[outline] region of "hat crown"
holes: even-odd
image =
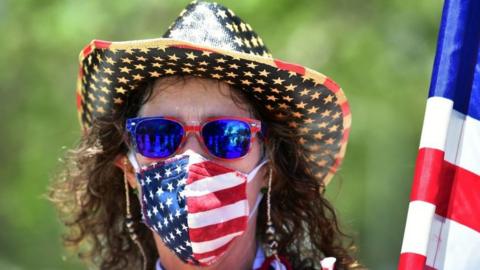
[[[216,3],[211,3],[200,1],[193,1],[181,12],[179,17],[176,19],[163,36],[165,38],[179,40],[227,50],[256,55],[271,57],[269,51],[263,42],[247,23],[242,20],[229,9]]]

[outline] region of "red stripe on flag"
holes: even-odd
[[[208,161],[197,163],[191,165],[188,177],[187,184],[190,184],[196,181],[203,179],[207,177],[212,177],[223,174],[231,172],[233,172],[233,169],[230,169],[216,164]]]
[[[452,190],[451,189],[454,178],[455,170],[456,166],[444,160],[443,161],[441,171],[438,182],[439,187],[437,193],[437,197],[435,201],[436,208],[435,213],[441,216],[446,217],[449,205],[450,198]]]
[[[400,255],[400,259],[398,267],[398,270],[413,270],[413,269],[417,270],[424,269],[426,261],[426,256],[414,253],[405,252]]]
[[[193,197],[187,197],[187,201],[188,209],[189,213],[195,213],[202,212],[215,209],[221,207],[246,199],[246,185],[247,184],[243,183],[236,186],[229,188],[221,190],[201,196]]]
[[[416,163],[414,179],[410,201],[418,200],[425,201],[436,205],[436,214],[448,218],[473,229],[480,232],[480,219],[477,217],[480,212],[480,176],[444,160],[444,152],[438,149],[426,148],[422,148],[419,152]]]
[[[461,167],[457,166],[451,164],[452,169],[455,173],[455,178],[451,190],[447,215],[446,217],[462,224],[480,233],[480,220],[479,216],[480,210],[480,176]],[[449,179],[445,179],[446,182]]]
[[[304,67],[299,65],[286,62],[281,60],[275,59],[274,58],[274,62],[276,66],[280,69],[286,70],[288,71],[292,71],[303,76],[305,73],[305,69]]]
[[[201,242],[213,240],[227,235],[245,230],[247,225],[248,220],[248,216],[243,216],[224,222],[207,226],[200,228],[189,228],[189,234],[191,242]]]
[[[437,200],[438,191],[446,188],[443,182],[440,181],[441,177],[444,156],[444,152],[440,150],[429,148],[421,148],[417,156],[414,175],[412,190],[410,198],[410,201],[420,200],[435,204]]]

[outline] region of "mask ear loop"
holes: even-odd
[[[132,216],[130,206],[130,200],[128,183],[126,174],[127,164],[127,160],[125,157],[124,162],[124,182],[125,186],[126,208],[126,213],[125,224],[130,237],[135,244],[136,244],[139,249],[142,256],[143,262],[143,269],[146,270],[147,268],[147,258],[144,250],[138,238],[138,236],[135,231],[135,226],[134,228],[135,223]]]

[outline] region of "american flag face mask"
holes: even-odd
[[[195,265],[208,266],[217,261],[219,257],[225,253],[232,242],[245,232],[249,219],[255,212],[262,198],[262,192],[258,195],[254,208],[250,212],[246,192],[247,183],[252,179],[267,160],[263,161],[247,174],[226,167],[207,159],[188,149],[186,152],[160,162],[156,162],[140,168],[132,152],[129,153],[129,158],[137,171],[137,180],[141,187],[140,198],[142,209],[142,218],[145,224],[160,236],[164,244],[184,262]]]

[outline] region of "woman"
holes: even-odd
[[[353,269],[359,267],[343,240],[344,234],[340,231],[333,207],[323,196],[326,185],[337,169],[345,152],[350,122],[348,104],[342,91],[332,80],[312,70],[273,59],[261,40],[250,27],[228,9],[215,3],[191,2],[161,39],[121,42],[92,41],[81,53],[77,106],[84,133],[77,147],[69,151],[66,168],[52,187],[51,198],[58,206],[69,232],[64,243],[78,247],[87,243],[79,254],[99,265],[101,269],[222,269],[317,269]]]

